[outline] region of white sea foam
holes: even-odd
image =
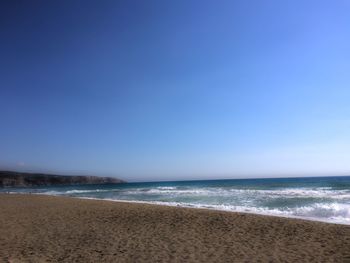
[[[175,187],[156,187],[158,188],[144,189],[134,189],[124,192],[127,194],[146,194],[169,195],[175,196],[179,195],[184,196],[184,195],[195,196],[240,196],[244,195],[249,196],[267,196],[270,198],[293,198],[297,197],[304,198],[318,198],[341,199],[350,199],[350,190],[332,190],[321,188],[305,188],[297,189],[293,188],[287,189],[265,190],[245,189],[235,189],[213,188],[197,188],[179,189]]]
[[[182,186],[167,186],[115,188],[111,189],[101,187],[100,189],[63,188],[32,190],[36,193],[51,195],[66,195],[86,198],[143,203],[200,208],[252,213],[278,216],[302,218],[335,223],[350,224],[350,189],[334,189],[330,187],[311,187],[262,189],[223,187],[212,187]]]
[[[162,190],[175,190],[178,188],[176,187],[172,187],[166,186],[168,187],[157,187],[157,189]]]
[[[108,192],[112,190],[102,189],[94,189],[92,190],[69,190],[63,193],[68,194],[75,194],[90,193]]]
[[[203,209],[209,209],[221,211],[234,212],[248,213],[291,218],[295,218],[332,223],[350,225],[350,205],[333,203],[329,204],[319,204],[308,206],[302,207],[295,209],[282,210],[278,209],[271,209],[264,207],[239,206],[229,205],[216,205],[200,204],[177,202],[146,201],[132,200],[125,200],[106,198],[106,199],[83,197],[83,199],[87,199],[102,200],[118,202],[135,203],[149,204],[171,206],[192,208]]]
[[[62,195],[66,194],[64,192],[56,191],[45,191],[43,192],[34,192],[34,194],[41,194],[52,195],[56,196],[57,195]]]

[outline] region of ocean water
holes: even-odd
[[[142,202],[175,206],[216,209],[220,210],[244,212],[277,216],[292,217],[335,223],[350,224],[350,176],[345,177],[333,177],[254,179],[216,180],[136,183],[105,185],[71,186],[6,189],[0,191],[11,191],[11,193],[23,193],[30,192],[51,195],[112,200],[118,200],[136,202]]]

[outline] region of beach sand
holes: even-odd
[[[0,262],[350,262],[350,226],[249,214],[216,211],[210,210],[160,206],[156,205],[126,203],[47,196],[0,194]]]

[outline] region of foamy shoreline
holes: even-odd
[[[196,206],[196,205],[181,203],[177,203],[150,201],[126,200],[112,199],[104,198],[82,197],[76,197],[72,196],[60,195],[40,193],[32,193],[30,194],[49,196],[62,196],[72,198],[82,199],[89,200],[96,200],[114,202],[143,204],[156,205],[161,206],[172,207],[176,207],[198,209],[205,209],[209,210],[226,212],[235,213],[243,213],[257,215],[269,216],[281,218],[287,218],[311,221],[315,222],[319,222],[332,224],[345,225],[350,225],[350,221],[348,222],[341,222],[318,219],[310,217],[295,216],[291,215],[286,215],[282,214],[278,215],[271,213],[258,212],[239,210],[232,210],[228,209],[213,207],[202,205]],[[11,192],[8,194],[28,194],[26,193],[21,193]]]
[[[208,206],[208,207],[203,206],[199,206],[197,207],[193,205],[189,205],[176,203],[162,202],[158,202],[138,201],[126,200],[104,199],[95,198],[83,197],[71,197],[74,198],[84,199],[91,200],[97,200],[114,202],[133,203],[144,204],[155,205],[171,207],[177,207],[195,209],[204,209],[216,211],[235,213],[244,213],[256,215],[270,216],[275,217],[287,218],[304,220],[318,222],[333,224],[346,225],[350,225],[350,221],[345,223],[346,222],[337,222],[318,219],[307,217],[296,216],[290,215],[291,216],[285,215],[278,215],[266,213],[260,212],[262,213],[247,211],[232,210],[226,209],[221,209],[213,207]]]

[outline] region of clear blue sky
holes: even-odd
[[[0,2],[0,168],[7,169],[81,174],[112,175],[132,181],[279,176],[301,175],[350,175],[350,1],[313,1],[246,1],[150,1],[18,1],[10,0]]]

